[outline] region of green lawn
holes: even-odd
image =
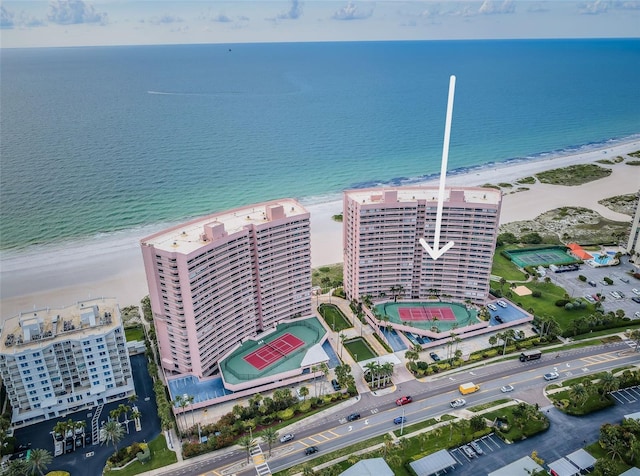
[[[342,285],[343,275],[343,264],[341,263],[312,269],[312,286],[319,286],[325,290],[329,287],[338,287]]]
[[[505,249],[505,247],[500,247],[496,249],[494,256],[491,274],[505,278],[508,281],[514,280],[515,281],[521,281],[525,280],[525,275],[509,260],[499,252]],[[517,249],[518,247],[511,246],[509,249]]]
[[[126,328],[125,331],[126,340],[129,341],[144,341],[145,339],[144,331],[143,331],[142,327],[137,327],[133,328]]]
[[[377,356],[365,341],[363,338],[357,338],[349,341],[345,341],[344,346],[353,357],[357,361],[362,361],[366,360],[371,359]]]
[[[321,304],[318,309],[319,313],[323,318],[328,326],[335,332],[338,332],[353,327],[346,317],[338,307],[332,304]]]
[[[175,453],[167,448],[165,438],[163,434],[159,434],[153,441],[149,442],[149,447],[151,455],[151,460],[144,464],[137,461],[130,464],[122,470],[117,470],[107,471],[106,474],[122,476],[130,476],[166,466],[177,462],[177,458]]]

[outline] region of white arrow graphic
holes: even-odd
[[[446,119],[440,178],[434,240],[433,248],[431,248],[424,238],[420,238],[419,242],[429,254],[434,261],[440,257],[454,245],[453,241],[449,242],[440,249],[440,237],[444,198],[446,174],[447,167],[451,127],[456,78],[453,74],[450,79]]]

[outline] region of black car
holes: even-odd
[[[494,318],[498,323],[502,323],[504,322],[502,318],[498,315],[494,316]]]
[[[305,449],[305,455],[310,455],[318,452],[319,451],[318,447],[314,446],[311,446]]]
[[[434,362],[439,362],[441,360],[439,356],[434,352],[430,352],[429,356],[431,357]]]
[[[631,298],[633,299],[632,300],[637,303],[640,303],[640,297],[635,296]]]
[[[333,379],[331,382],[331,383],[333,387],[334,391],[338,391],[341,390],[341,387],[336,379]]]
[[[360,419],[360,414],[358,413],[351,413],[347,418],[348,421],[354,421]]]
[[[15,449],[15,452],[22,452],[27,450],[31,448],[31,444],[30,442],[27,444],[22,444],[18,445]]]

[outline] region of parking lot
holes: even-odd
[[[141,416],[141,431],[137,432],[133,422],[129,423],[129,433],[125,432],[124,437],[117,446],[121,448],[130,445],[134,442],[148,442],[157,436],[160,432],[160,422],[151,378],[148,373],[146,367],[147,361],[145,355],[137,355],[130,358],[137,398],[133,404],[137,406]],[[62,470],[74,474],[86,476],[98,476],[102,474],[102,470],[108,457],[114,452],[113,446],[101,444],[96,440],[91,442],[77,445],[71,444],[70,452],[56,456],[48,467],[49,470]],[[15,431],[15,435],[18,444],[29,445],[33,448],[43,448],[54,454],[54,440],[52,434],[52,429],[58,421],[65,421],[69,419],[76,421],[86,421],[85,431],[87,435],[91,435],[91,421],[95,408],[67,415],[65,418],[54,419],[26,427]],[[110,411],[122,404],[133,406],[125,399],[106,404],[100,415],[100,423],[108,419]]]
[[[617,403],[622,404],[634,404],[640,400],[640,386],[635,386],[609,393],[615,399]]]
[[[635,269],[628,261],[628,257],[624,256],[621,260],[621,265],[595,268],[585,264],[581,265],[580,270],[576,271],[561,273],[548,272],[547,275],[553,283],[563,287],[572,298],[583,298],[592,302],[585,296],[592,296],[599,293],[606,298],[602,303],[603,309],[607,312],[621,309],[625,311],[625,316],[634,319],[638,319],[635,313],[640,311],[640,303],[634,302],[632,297],[639,297],[631,289],[640,289],[640,280],[635,279],[628,273]],[[579,274],[585,276],[588,280],[584,282],[578,279]],[[612,280],[613,284],[609,285],[604,280],[605,276]],[[620,294],[625,297],[616,298],[611,292]],[[593,282],[595,286],[588,283]]]
[[[492,433],[474,441],[476,449],[469,445],[464,445],[449,451],[451,455],[456,461],[460,465],[471,463],[475,459],[498,450],[506,446],[502,440]]]

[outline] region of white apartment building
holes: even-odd
[[[60,309],[40,309],[21,313],[6,320],[0,333],[0,376],[6,388],[12,409],[12,427],[20,427],[63,416],[71,412],[124,398],[135,392],[134,384],[118,305],[115,299],[102,298],[82,302]]]
[[[498,228],[502,193],[496,189],[460,187],[446,189],[441,222],[440,247],[451,241],[456,244],[436,260],[432,259],[420,243],[420,237],[433,247],[438,203],[438,187],[403,187],[391,189],[366,189],[345,191],[343,204],[344,286],[348,299],[360,299],[364,294],[376,298],[391,298],[395,295],[409,299],[424,299],[437,294],[451,301],[485,303],[489,289],[489,281]]]
[[[162,366],[169,374],[191,374],[201,378],[218,373],[218,360],[247,338],[273,328],[282,320],[311,315],[310,214],[295,200],[283,199],[235,209],[196,219],[142,239],[141,245]]]

